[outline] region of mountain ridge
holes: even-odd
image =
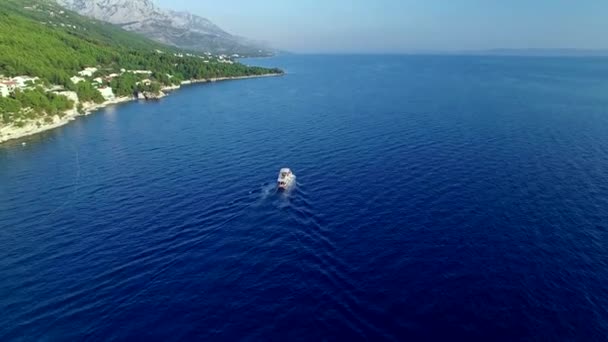
[[[225,31],[206,18],[184,11],[169,10],[160,8],[151,0],[54,0],[62,6],[85,16],[117,25],[127,30],[139,33],[158,42],[184,49],[219,54],[237,54],[245,56],[267,56],[273,54],[270,49],[251,42],[250,40],[233,35]]]

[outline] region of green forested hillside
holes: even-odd
[[[229,64],[212,57],[201,58],[176,55],[179,51],[172,47],[165,46],[114,26],[81,16],[66,10],[49,0],[0,0],[0,75],[7,77],[21,75],[38,76],[45,85],[60,85],[68,89],[78,91],[77,87],[69,80],[85,67],[99,67],[99,77],[122,69],[133,70],[150,70],[154,72],[150,78],[157,84],[166,84],[177,83],[182,80],[230,76],[239,76],[281,72],[280,70],[246,66],[239,63]],[[134,90],[138,79],[125,75],[124,80],[117,79],[112,83],[121,85],[120,93],[124,94]],[[16,106],[13,102],[9,108],[6,104],[12,100],[19,101],[19,96],[13,96],[0,101],[0,113],[13,111]]]
[[[98,65],[131,69],[147,69],[179,75],[184,79],[220,76],[243,75],[265,73],[270,70],[259,68],[250,68],[240,64],[206,63],[197,58],[179,58],[173,55],[174,48],[162,45],[114,26],[80,16],[72,12],[66,11],[50,1],[42,0],[1,0],[0,5],[0,73],[9,76],[25,74],[43,78],[54,84],[68,85],[70,77],[86,66]],[[164,54],[154,53],[160,49]]]

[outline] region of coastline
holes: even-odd
[[[201,83],[210,83],[222,81],[233,80],[238,80],[256,78],[270,77],[274,77],[283,76],[285,73],[272,73],[270,74],[255,75],[243,76],[223,77],[204,79],[200,79],[183,81],[180,85],[185,85]],[[181,87],[181,86],[177,88],[179,89]]]
[[[56,115],[52,118],[52,122],[46,122],[42,119],[29,122],[23,126],[19,127],[12,125],[0,127],[0,144],[5,142],[22,138],[60,127],[65,125],[79,117],[89,115],[108,106],[143,99],[140,94],[139,98],[135,96],[129,97],[121,97],[98,104],[92,103],[82,103],[84,111],[84,113],[79,113],[76,109],[77,102],[74,108],[69,110],[65,111],[63,116]],[[271,73],[273,74],[253,75],[245,76],[223,77],[182,81],[180,85],[168,86],[162,88],[160,94],[149,99],[159,99],[168,95],[165,93],[180,89],[184,85],[189,85],[201,83],[212,83],[221,81],[268,77],[277,77],[285,74],[280,73]]]

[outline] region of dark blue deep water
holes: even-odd
[[[284,341],[431,340],[604,340],[608,334],[608,59],[391,56],[288,56],[247,62],[284,68],[289,73],[285,77],[243,80],[187,87],[158,102],[135,102],[103,110],[58,129],[0,146],[0,340]],[[298,176],[298,187],[289,193],[275,193],[273,185],[279,169],[289,165]]]

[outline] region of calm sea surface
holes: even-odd
[[[604,340],[608,334],[608,59],[388,56],[288,56],[247,62],[284,68],[288,73],[285,77],[242,80],[187,87],[158,102],[135,102],[109,108],[58,129],[0,146],[0,340],[296,341],[419,340]],[[298,176],[297,188],[288,193],[275,193],[274,184],[279,168],[290,166]]]

